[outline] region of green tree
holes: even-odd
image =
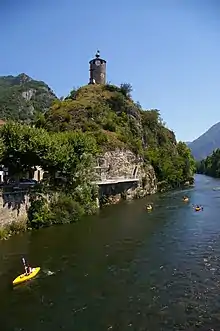
[[[75,206],[72,212],[75,219],[81,214],[80,210],[87,214],[95,211],[96,207],[92,181],[94,177],[93,173],[95,156],[98,150],[94,138],[89,134],[78,131],[72,132],[50,133],[45,130],[16,123],[10,122],[1,128],[0,135],[0,154],[2,164],[9,168],[10,173],[21,176],[24,172],[35,166],[40,166],[48,175],[48,179],[40,189],[37,195],[34,195],[29,213],[29,218],[32,227],[37,227],[46,226],[55,223],[54,210],[60,209],[61,199],[63,202],[63,209],[62,213],[70,216],[70,206]],[[73,204],[69,203],[72,198]],[[55,208],[56,202],[59,207]]]
[[[204,174],[214,177],[220,177],[220,149],[215,149],[217,150],[213,151],[212,155],[208,156],[206,159],[202,160],[196,164],[196,169],[197,173]]]
[[[190,150],[186,144],[182,142],[179,142],[177,145],[177,150],[179,155],[182,159],[183,165],[183,175],[186,179],[188,176],[192,176],[195,173],[196,169],[196,163],[192,155]]]
[[[131,97],[131,93],[133,90],[132,86],[130,85],[132,84],[126,83],[122,83],[120,86],[121,93],[126,97],[130,98]]]

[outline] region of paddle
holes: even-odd
[[[24,266],[25,272],[26,273],[28,269],[27,263],[26,262],[24,258],[22,256],[22,262]]]
[[[25,259],[22,257],[22,261],[25,268],[27,266],[26,263]]]

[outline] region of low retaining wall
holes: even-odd
[[[1,191],[0,194],[0,226],[4,226],[5,224],[9,224],[13,222],[14,221],[18,221],[23,220],[27,218],[27,212],[29,205],[29,196],[26,191],[17,191],[19,192],[13,191],[5,192]]]

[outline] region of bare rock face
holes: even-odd
[[[37,91],[33,89],[29,89],[29,90],[22,92],[22,96],[26,101],[30,101],[32,97],[33,97],[36,92]]]
[[[153,194],[157,192],[157,182],[155,173],[153,167],[150,165],[146,165],[141,158],[136,156],[132,151],[125,149],[126,150],[117,149],[113,151],[108,151],[98,158],[96,169],[96,179],[100,184],[101,199],[103,196],[107,197],[108,203],[112,203],[114,200],[113,196],[117,197],[116,202],[120,201],[119,195],[123,198],[127,199],[140,198],[150,194]]]
[[[103,156],[98,159],[98,164],[101,168],[102,172],[101,173],[103,177],[104,178],[108,179],[117,178],[132,178],[136,176],[137,175],[138,167],[141,163],[141,159],[135,156],[136,155],[129,150],[125,150],[117,149],[113,151],[109,151],[105,152]]]

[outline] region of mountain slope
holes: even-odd
[[[27,122],[33,119],[36,112],[45,112],[50,107],[52,103],[56,98],[56,96],[50,88],[43,82],[34,80],[25,74],[24,73],[17,76],[0,76],[0,119],[6,119],[19,120]]]
[[[195,140],[189,144],[189,148],[191,149],[192,153],[192,154],[196,160],[201,160],[205,158],[209,155],[212,154],[213,150],[220,147],[220,122],[219,122],[214,125],[207,131]]]

